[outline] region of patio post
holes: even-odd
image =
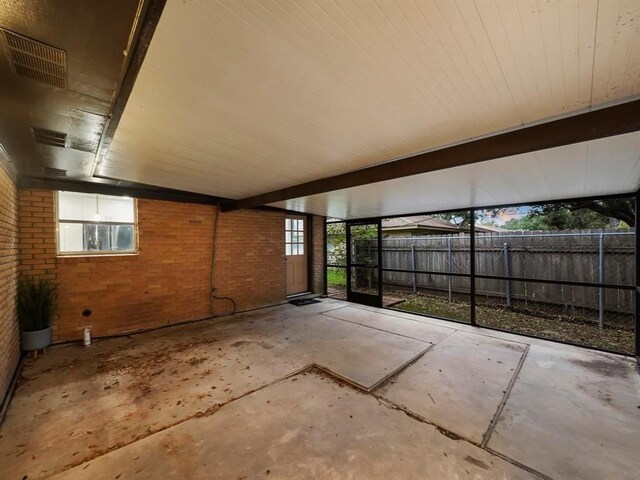
[[[604,241],[605,239],[604,234],[604,230],[601,230],[599,237],[599,252],[598,275],[598,282],[603,285],[605,278],[605,260]],[[598,297],[599,295],[599,326],[601,329],[604,328],[605,298],[605,292],[604,288],[600,287]]]
[[[637,191],[635,199],[635,224],[634,229],[635,237],[635,249],[634,253],[635,257],[635,313],[634,317],[635,319],[635,355],[638,362],[640,365],[640,323],[638,320],[638,316],[640,313],[640,237],[638,234],[638,227],[640,223],[640,214],[639,210],[640,206],[640,191]]]
[[[452,273],[452,245],[451,236],[447,236],[448,258],[447,262],[449,275],[447,276],[448,282],[448,297],[450,304],[452,301],[452,278],[450,274]]]
[[[476,211],[473,207],[470,211],[470,288],[471,303],[470,322],[472,325],[476,325],[476,260],[475,237],[475,231]]]

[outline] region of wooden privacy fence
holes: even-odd
[[[528,302],[584,308],[598,311],[601,323],[606,312],[634,314],[633,291],[569,285],[554,285],[535,283],[536,279],[623,285],[635,285],[634,231],[608,230],[602,231],[586,230],[554,232],[545,231],[525,232],[505,232],[476,235],[476,275],[506,276],[527,278],[527,282],[490,279],[476,279],[476,294],[509,305],[513,302]],[[383,268],[448,273],[470,273],[470,238],[468,234],[414,237],[386,237],[382,239]],[[404,288],[438,290],[449,294],[469,294],[470,278],[443,275],[397,272],[384,272],[383,281],[388,286],[400,286]]]

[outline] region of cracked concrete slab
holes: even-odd
[[[326,317],[319,317],[315,321],[311,329],[318,332],[309,337],[307,350],[313,358],[315,363],[348,380],[368,390],[372,388],[429,348],[431,344],[402,336],[392,334],[363,326]]]
[[[629,366],[625,378],[605,379],[617,370],[588,356],[596,353],[574,347],[423,317],[386,311],[325,299],[321,303],[302,307],[286,305],[243,313],[226,319],[201,322],[97,342],[88,349],[77,345],[58,346],[35,361],[29,360],[0,433],[0,477],[37,480],[129,448],[146,444],[148,439],[193,421],[213,418],[235,404],[271,388],[310,365],[315,363],[361,387],[362,411],[372,413],[366,425],[381,435],[391,435],[383,450],[371,445],[356,454],[377,465],[356,464],[351,471],[351,478],[394,478],[393,466],[410,477],[419,470],[401,470],[408,454],[428,457],[441,478],[497,478],[481,472],[502,456],[530,471],[580,472],[580,465],[601,462],[599,474],[608,469],[604,478],[621,478],[639,469],[637,457],[628,453],[638,445],[629,436],[636,433],[634,396],[640,376]],[[539,374],[524,368],[513,389],[519,403],[507,403],[488,449],[463,455],[463,462],[451,465],[444,454],[462,444],[478,448],[465,441],[440,446],[439,437],[459,435],[479,443],[481,433],[497,402],[517,354],[528,345],[549,349],[539,356],[543,366],[554,365]],[[416,401],[412,408],[417,411],[431,400],[420,384],[430,372],[419,364],[405,364],[425,349],[442,347],[445,353],[427,352],[422,358],[439,355],[443,366],[451,372],[452,384],[438,384],[442,410],[425,410],[420,414],[397,411],[397,404],[364,392],[401,368],[391,380],[406,382],[405,396]],[[298,451],[297,475],[286,472],[292,476],[312,477],[315,458],[310,448],[333,441],[337,410],[308,407],[314,417],[306,419],[316,432],[317,438]],[[256,418],[285,416],[294,407],[285,402],[273,411],[269,402],[246,418],[235,417],[234,446],[241,452],[244,430],[254,428]],[[331,310],[347,308],[369,312],[358,317],[367,319],[372,311],[379,317],[370,325],[330,317]],[[458,332],[432,345],[438,337],[417,336],[416,323]],[[194,448],[207,456],[209,437],[224,445],[226,433],[217,430]],[[271,444],[252,444],[253,454],[263,459]],[[567,381],[565,371],[583,371],[583,382]],[[436,429],[437,437],[421,436],[414,424]],[[452,355],[447,342],[457,340],[465,354]],[[316,396],[316,386],[300,386],[300,396]],[[387,320],[399,329],[393,334],[378,327]],[[442,458],[429,456],[433,446],[444,449]],[[378,422],[386,422],[391,414],[394,420],[379,431],[374,428]],[[474,477],[476,470],[459,469],[467,464],[476,464],[481,476]],[[441,430],[422,421],[421,415],[438,425],[453,431]],[[556,394],[560,396],[553,409],[545,403]],[[577,428],[570,422],[584,417],[585,427]],[[631,365],[631,359],[607,355],[616,361]],[[575,439],[589,439],[576,450]],[[505,353],[499,343],[516,346]],[[566,426],[557,418],[564,413],[569,420]],[[277,451],[292,466],[295,459]],[[562,426],[572,438],[555,431]],[[475,404],[465,409],[465,402],[471,398]],[[480,358],[491,350],[491,361]],[[373,438],[364,437],[365,445],[373,444]],[[381,408],[368,408],[371,399]],[[397,383],[384,388],[400,390]],[[598,403],[592,398],[607,393]],[[340,389],[356,394],[350,386]],[[555,453],[546,456],[550,444]],[[599,458],[596,446],[603,443]],[[607,423],[605,429],[594,418]],[[350,440],[357,445],[360,436]]]
[[[77,345],[58,346],[36,361],[29,360],[0,433],[0,458],[7,478],[42,478],[205,412],[213,406],[229,402],[313,363],[319,364],[365,389],[370,388],[429,346],[422,342],[318,315],[336,304],[332,300],[305,307],[287,305],[245,313],[220,321],[206,321],[118,338],[98,341],[88,348]]]
[[[582,349],[571,350],[550,344],[546,346],[532,346],[488,445],[491,449],[529,466],[555,479],[637,479],[640,466],[640,378],[633,359]]]
[[[345,307],[325,312],[324,315],[350,322],[392,333],[402,335],[434,344],[439,342],[455,331],[455,329],[426,323],[413,319],[403,319],[383,313],[366,310],[354,307]]]
[[[376,394],[404,407],[423,418],[474,442],[480,444],[503,398],[525,350],[525,345],[465,332],[456,332],[444,340],[378,390]]]
[[[183,479],[268,478],[272,479],[315,478],[327,480],[366,478],[395,479],[523,479],[535,477],[527,472],[467,442],[452,440],[430,425],[416,421],[399,411],[389,409],[370,396],[353,390],[314,372],[290,378],[229,404],[210,416],[190,420],[56,476],[57,480],[72,479],[77,480],[98,478]]]

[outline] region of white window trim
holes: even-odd
[[[88,221],[60,219],[58,215],[59,201],[59,195],[60,191],[56,191],[54,197],[54,215],[56,224],[55,235],[57,257],[98,257],[137,256],[139,252],[138,213],[138,206],[137,199],[133,197],[133,215],[134,213],[133,223],[127,222],[92,222]],[[60,223],[72,223],[81,224],[92,223],[110,225],[132,225],[134,230],[133,240],[135,249],[123,251],[64,251],[60,251]],[[107,196],[114,196],[112,195],[104,195]]]

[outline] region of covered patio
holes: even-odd
[[[636,479],[640,470],[640,235],[640,0],[113,0],[109,2],[34,0],[0,1],[0,345],[0,479],[242,479]]]
[[[633,478],[640,438],[638,407],[640,384],[634,359],[406,314],[324,299],[320,303],[299,307],[289,305],[99,342],[90,352],[77,345],[59,346],[42,359],[28,362],[1,433],[0,452],[6,478],[273,478],[294,478],[301,475],[318,478]]]

